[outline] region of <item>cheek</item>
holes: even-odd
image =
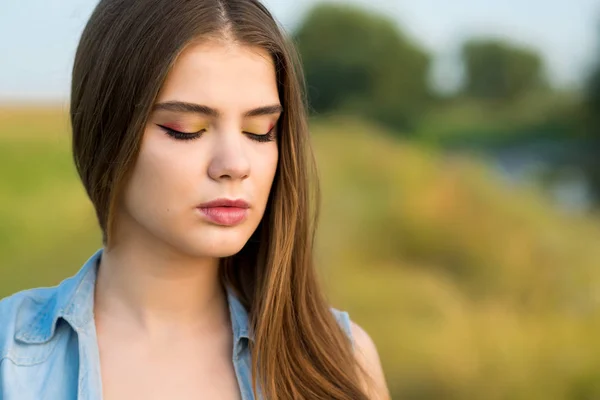
[[[131,206],[136,206],[156,212],[162,212],[172,209],[177,206],[176,199],[185,199],[185,188],[189,188],[192,172],[192,167],[188,165],[188,158],[179,155],[166,143],[156,137],[143,143],[131,178],[128,198]]]
[[[261,153],[257,158],[256,164],[257,168],[256,168],[260,173],[258,178],[260,187],[262,192],[261,195],[265,198],[267,198],[277,169],[279,156],[276,144],[273,144],[273,147],[268,150]]]

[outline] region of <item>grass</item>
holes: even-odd
[[[95,231],[93,210],[79,182],[71,159],[67,120],[65,114],[53,109],[6,109],[0,110],[0,180],[2,184],[0,191],[0,291],[0,297],[28,287],[55,284],[78,268],[81,259],[95,247],[99,236]]]
[[[600,324],[596,323],[600,303],[596,291],[599,283],[600,225],[596,216],[576,217],[561,214],[533,188],[505,188],[496,174],[474,160],[451,158],[408,142],[398,141],[376,128],[352,119],[331,119],[313,127],[323,183],[324,207],[319,241],[320,255],[332,298],[369,332],[377,343],[395,399],[590,399],[600,397]]]

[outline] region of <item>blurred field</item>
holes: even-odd
[[[0,297],[23,288],[54,283],[77,270],[86,256],[98,245],[100,236],[96,231],[93,210],[77,178],[70,151],[68,115],[58,110],[40,108],[31,110],[0,109]]]
[[[312,121],[324,195],[320,226],[318,259],[333,305],[346,311],[371,334],[379,350],[394,399],[573,399],[600,399],[600,270],[600,218],[561,215],[534,189],[503,188],[499,178],[478,162],[446,156],[413,143],[400,141],[380,128],[354,119],[340,117]],[[27,287],[54,284],[77,269],[100,244],[93,211],[79,183],[71,160],[67,118],[64,110],[0,110],[0,297]]]

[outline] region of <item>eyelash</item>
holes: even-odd
[[[164,130],[168,135],[178,140],[193,140],[199,138],[206,130],[204,129],[200,131],[192,133],[188,133],[177,131],[159,124],[157,124],[160,128]],[[275,140],[275,132],[276,126],[274,126],[269,132],[263,135],[248,133],[250,132],[242,132],[245,134],[252,140],[259,142],[269,142]]]

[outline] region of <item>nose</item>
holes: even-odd
[[[231,130],[230,132],[220,132],[214,136],[214,143],[211,160],[208,170],[208,174],[210,178],[217,181],[226,179],[233,180],[244,179],[248,177],[250,173],[250,162],[249,157],[244,139],[246,139],[242,133]]]

